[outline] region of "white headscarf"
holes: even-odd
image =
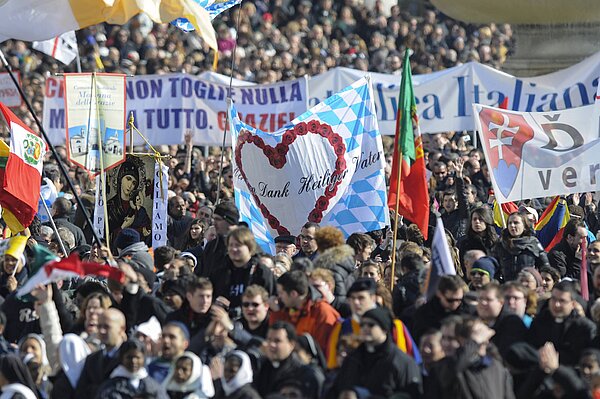
[[[174,360],[169,371],[169,373],[163,383],[167,391],[178,392],[193,392],[201,398],[209,398],[215,395],[214,387],[210,370],[207,365],[203,365],[199,357],[191,352],[187,351]],[[189,358],[192,362],[192,372],[190,377],[185,383],[179,383],[174,381],[175,368],[178,360],[182,358]]]
[[[65,334],[58,347],[59,351],[59,357],[62,369],[65,373],[72,387],[76,387],[85,363],[87,357],[91,351],[83,339],[79,336],[75,334]]]
[[[39,343],[41,351],[41,358],[42,366],[49,366],[49,362],[47,356],[46,344],[42,336],[34,333],[30,333],[25,336],[19,341],[18,346],[20,355],[26,365],[33,359],[33,355],[29,355],[21,351],[21,348],[25,341],[29,339],[35,339]]]
[[[241,360],[241,364],[239,369],[235,376],[229,381],[226,381],[223,376],[220,378],[223,389],[226,396],[228,396],[243,386],[253,381],[253,373],[249,356],[245,352],[237,350],[234,350],[227,355],[226,358],[233,356],[237,357]]]
[[[14,397],[14,395],[18,393],[27,399],[37,399],[37,398],[33,391],[24,385],[19,383],[12,383],[2,387],[1,392],[0,399],[9,399]]]

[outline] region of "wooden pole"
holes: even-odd
[[[394,208],[395,215],[393,235],[392,252],[391,276],[390,281],[390,291],[393,292],[395,281],[396,260],[397,238],[397,234],[400,216],[398,211],[399,205],[400,188],[401,184],[402,164],[403,161],[402,156],[402,149],[399,149],[399,154],[397,159],[399,163],[398,167],[397,182],[396,190],[395,209]],[[397,132],[398,135],[401,132]]]

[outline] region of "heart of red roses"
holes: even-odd
[[[341,176],[347,168],[345,159],[346,147],[344,141],[340,135],[334,132],[330,125],[313,120],[306,122],[301,122],[289,129],[283,134],[281,142],[274,147],[266,144],[262,138],[244,130],[238,136],[235,152],[235,161],[241,177],[247,185],[253,198],[270,227],[280,235],[290,235],[289,229],[282,225],[277,217],[263,204],[246,175],[243,165],[243,160],[241,155],[242,149],[246,144],[253,144],[260,149],[267,158],[271,166],[277,169],[283,168],[287,161],[287,154],[291,145],[300,137],[310,134],[318,135],[326,139],[336,155],[335,168],[332,176]],[[318,197],[313,208],[306,217],[308,221],[318,223],[322,220],[324,211],[328,208],[330,201],[337,193],[338,188],[343,179],[336,179],[331,188],[325,189],[324,193]]]

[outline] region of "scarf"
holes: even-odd
[[[140,368],[137,372],[133,373],[125,368],[124,366],[120,365],[110,374],[110,378],[122,377],[128,379],[129,384],[131,384],[136,390],[139,386],[141,380],[148,377],[148,373],[144,367]]]
[[[234,356],[241,360],[241,365],[238,371],[234,377],[228,381],[223,377],[220,378],[223,390],[226,396],[228,396],[239,389],[243,386],[253,381],[253,374],[250,359],[248,355],[244,352],[236,350],[229,353],[227,357]]]

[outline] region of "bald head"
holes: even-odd
[[[465,252],[463,259],[467,278],[470,276],[470,272],[473,264],[479,259],[487,255],[484,251],[475,249],[473,250],[469,250]]]
[[[109,308],[103,312],[99,319],[98,332],[98,336],[100,340],[108,349],[117,348],[126,340],[126,319],[123,313],[117,309],[113,308]]]

